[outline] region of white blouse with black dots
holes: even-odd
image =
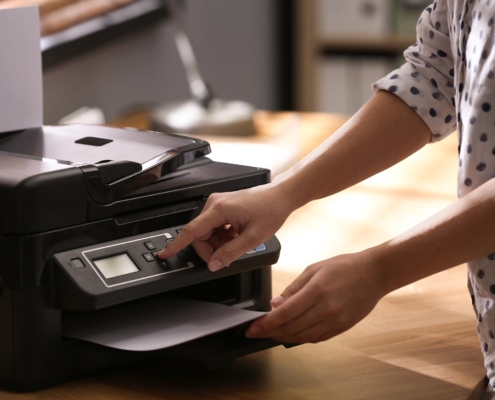
[[[495,176],[495,0],[437,0],[423,12],[417,26],[417,43],[405,51],[406,63],[373,85],[374,91],[385,90],[396,94],[421,116],[432,132],[432,141],[440,140],[457,129],[459,141],[458,197],[461,198]],[[479,338],[490,384],[490,390],[495,391],[495,246],[494,253],[468,263],[468,285],[477,315]]]

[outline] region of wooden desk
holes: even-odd
[[[201,136],[212,144],[213,148],[215,144],[228,142],[239,143],[275,143],[283,139],[283,134],[285,129],[296,129],[300,131],[300,154],[302,158],[308,154],[347,121],[347,117],[339,115],[330,115],[319,113],[304,113],[282,112],[274,113],[262,111],[257,111],[255,115],[254,120],[257,132],[255,136],[243,137]],[[133,127],[139,129],[149,129],[150,125],[150,115],[147,110],[132,112],[120,118],[112,123],[113,126],[122,127]]]
[[[99,375],[70,382],[30,394],[18,394],[0,391],[0,400],[69,399],[133,399],[284,399],[343,399],[347,400],[422,399],[464,400],[485,372],[476,332],[476,322],[467,291],[465,266],[460,266],[407,286],[387,296],[366,319],[349,331],[327,342],[315,345],[305,345],[288,350],[280,347],[237,360],[230,368],[216,373],[207,372],[194,366],[178,367],[159,360],[103,373]],[[276,296],[309,264],[340,253],[356,251],[388,239],[456,200],[456,138],[452,137],[428,147],[396,167],[331,198],[311,203],[293,214],[278,234],[283,248],[281,259],[273,271],[273,291]],[[303,136],[308,149],[337,128],[344,118],[319,115],[302,115]],[[262,129],[272,129],[285,116],[262,113],[259,117]],[[122,124],[145,127],[127,120]]]

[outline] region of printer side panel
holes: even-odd
[[[59,351],[61,339],[60,335],[61,327],[60,311],[47,307],[48,297],[48,288],[41,287],[28,290],[12,290],[13,310],[15,316],[13,325],[14,343],[14,354],[15,360],[14,364],[15,378],[13,387],[22,390],[29,390],[44,384],[61,368],[55,364],[60,364],[61,357],[54,363],[54,359]],[[70,364],[67,363],[66,368],[71,368]]]
[[[6,387],[22,390],[28,390],[49,384],[53,379],[54,371],[61,370],[60,365],[61,356],[57,356],[60,345],[60,327],[61,319],[59,310],[46,308],[47,288],[38,288],[31,290],[20,290],[4,288],[0,297],[0,385]],[[63,368],[71,368],[68,362]]]
[[[2,284],[0,291],[0,356],[0,376],[2,381],[11,382],[14,380],[14,350],[13,327],[13,316],[12,295],[12,291],[8,289],[4,289]]]

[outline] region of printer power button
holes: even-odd
[[[81,259],[77,258],[73,259],[72,258],[71,262],[74,267],[78,269],[84,268],[85,266],[85,265]]]

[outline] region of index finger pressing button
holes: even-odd
[[[154,252],[152,253],[155,259],[163,269],[168,270],[166,269],[170,269],[170,266],[166,260],[162,259],[161,259],[157,256],[158,252]]]

